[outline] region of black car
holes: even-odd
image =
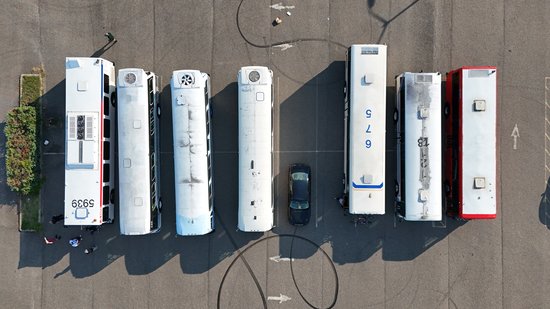
[[[311,171],[310,167],[304,164],[292,164],[289,168],[289,210],[288,214],[290,223],[294,225],[304,225],[308,223],[310,219],[311,209]]]

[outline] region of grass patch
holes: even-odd
[[[38,107],[38,100],[41,96],[42,89],[41,84],[41,77],[37,75],[22,75],[21,85],[20,102],[20,106],[33,106]]]
[[[25,230],[40,231],[41,227],[40,220],[40,194],[34,194],[32,195],[28,195],[22,196],[21,201],[21,214],[20,212],[21,220],[21,230]]]

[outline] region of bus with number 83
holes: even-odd
[[[442,147],[441,98],[441,73],[412,73],[406,72],[396,77],[396,108],[394,112],[394,120],[396,124],[397,140],[397,177],[395,183],[395,191],[396,213],[398,217],[410,221],[441,221],[442,217]]]

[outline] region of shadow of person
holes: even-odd
[[[56,276],[55,274],[54,279],[57,278],[62,275],[66,273],[71,269],[71,265],[68,265],[65,269],[60,272],[56,273]]]
[[[113,40],[115,41],[110,41],[108,42],[103,46],[92,54],[90,57],[95,58],[95,57],[99,57],[108,50],[114,46],[117,42],[117,40]]]

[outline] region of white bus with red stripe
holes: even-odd
[[[463,67],[447,73],[446,90],[446,98],[444,107],[445,129],[445,178],[444,182],[447,212],[448,215],[464,219],[491,219],[496,218],[498,196],[497,155],[498,150],[497,133],[497,68],[492,66],[483,66],[479,67]]]
[[[385,214],[385,201],[386,115],[386,89],[387,49],[386,45],[366,45],[352,45],[347,51],[345,116],[344,159],[344,168],[345,198],[348,198],[349,212],[353,214]]]
[[[125,235],[140,235],[159,232],[161,227],[161,212],[162,204],[160,196],[160,138],[159,134],[160,124],[159,77],[152,72],[148,72],[138,68],[119,69],[117,88],[117,114],[119,190],[119,213],[120,234]]]
[[[441,73],[411,73],[407,72],[396,77],[396,103],[397,107],[394,113],[394,119],[397,124],[397,175],[395,191],[396,197],[396,211],[398,216],[408,221],[440,221],[442,217],[442,155],[441,90]]]
[[[115,161],[114,152],[115,140],[114,122],[115,112],[114,108],[115,90],[115,68],[113,63],[101,58],[89,58],[67,57],[66,62],[66,99],[65,164],[64,225],[99,225],[112,222],[114,218],[114,175]]]

